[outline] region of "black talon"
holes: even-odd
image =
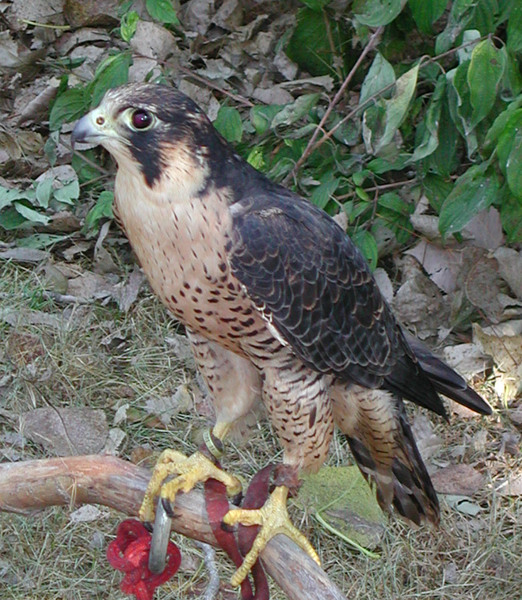
[[[146,522],[143,522],[143,525],[149,533],[152,533],[153,531],[153,523],[148,521],[144,521]]]
[[[232,525],[230,525],[222,521],[220,525],[222,530],[229,533],[233,533],[234,531],[234,526]]]
[[[166,498],[161,498],[161,502],[166,513],[169,518],[174,518],[175,515],[174,512],[172,503]]]
[[[243,502],[243,497],[244,497],[242,492],[239,492],[239,493],[230,498],[230,502],[234,505],[237,506],[241,506],[242,500]]]

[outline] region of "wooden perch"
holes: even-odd
[[[151,473],[133,464],[111,456],[100,456],[96,455],[59,458],[24,462],[0,464],[0,511],[24,513],[54,505],[66,505],[70,507],[88,503],[99,504],[114,508],[128,515],[136,516]],[[346,600],[339,590],[329,579],[323,570],[319,567],[295,544],[285,536],[279,535],[270,541],[261,556],[267,571],[291,600],[310,598],[325,600]],[[191,538],[217,545],[207,520],[204,498],[202,493],[193,491],[186,494],[180,494],[176,499],[172,529]]]

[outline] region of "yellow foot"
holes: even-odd
[[[154,498],[159,495],[173,503],[178,491],[187,492],[194,488],[197,483],[212,478],[221,482],[226,486],[228,495],[237,495],[241,490],[241,484],[237,478],[223,471],[201,453],[197,452],[188,457],[175,450],[167,449],[160,455],[150,480],[138,515],[142,521],[153,521],[155,512],[154,505]],[[173,475],[177,476],[164,484],[166,479]]]
[[[289,518],[286,505],[288,493],[288,487],[279,485],[272,493],[262,508],[258,509],[232,509],[225,515],[223,520],[226,525],[233,525],[239,523],[246,525],[260,525],[261,528],[242,564],[232,577],[230,582],[234,586],[239,586],[248,574],[263,549],[271,538],[280,533],[284,534],[293,540],[320,566],[320,561],[316,552],[308,540],[291,522]]]

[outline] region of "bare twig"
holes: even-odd
[[[202,549],[203,553],[204,561],[209,577],[209,582],[207,588],[202,596],[202,600],[216,600],[220,587],[220,581],[215,559],[215,550],[211,545],[201,542],[197,542],[198,546]]]
[[[334,108],[343,96],[347,86],[353,78],[357,70],[367,55],[375,46],[383,30],[383,26],[377,28],[370,38],[368,43],[350,71],[332,100],[331,100],[327,109],[320,122],[309,141],[302,155],[289,175],[284,179],[287,184],[289,179],[295,176],[301,166],[316,147],[316,140],[320,132],[324,132],[324,126]]]
[[[129,515],[137,515],[151,472],[112,456],[100,456],[96,455],[59,458],[15,463],[0,464],[0,510],[28,514],[33,510],[56,505],[74,506],[87,503],[94,503],[112,507]],[[263,562],[268,572],[291,600],[300,600],[304,598],[320,598],[324,600],[346,600],[339,590],[329,579],[321,568],[287,537],[279,535],[272,539],[262,553]],[[179,533],[208,544],[217,545],[208,521],[203,494],[193,491],[176,497],[171,528]]]
[[[231,92],[227,90],[213,82],[199,75],[192,70],[184,67],[180,67],[179,70],[184,73],[187,79],[191,79],[199,82],[203,84],[212,89],[214,89],[227,96],[234,100],[236,102],[250,108],[254,106],[254,103],[240,95]]]
[[[376,30],[366,47],[334,98],[331,102],[325,114],[321,120],[302,155],[288,176],[285,178],[284,183],[288,184],[289,179],[296,176],[298,170],[313,151],[315,151],[333,136],[336,131],[344,124],[389,90],[395,86],[395,81],[379,90],[371,96],[366,99],[364,103],[360,104],[354,108],[348,113],[331,129],[327,133],[324,129],[324,125],[328,116],[340,97],[341,93],[353,76],[354,71],[359,65],[364,55],[368,53],[370,49],[370,44],[375,44],[379,30]],[[455,53],[461,49],[475,44],[489,36],[483,36],[483,37],[461,45],[458,47],[433,57],[423,57],[420,64],[420,68],[433,63],[444,57]],[[318,141],[317,138],[321,131],[323,135]]]

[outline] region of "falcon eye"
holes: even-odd
[[[131,119],[132,126],[137,130],[146,130],[152,125],[153,121],[153,115],[145,109],[137,109],[132,112]]]

